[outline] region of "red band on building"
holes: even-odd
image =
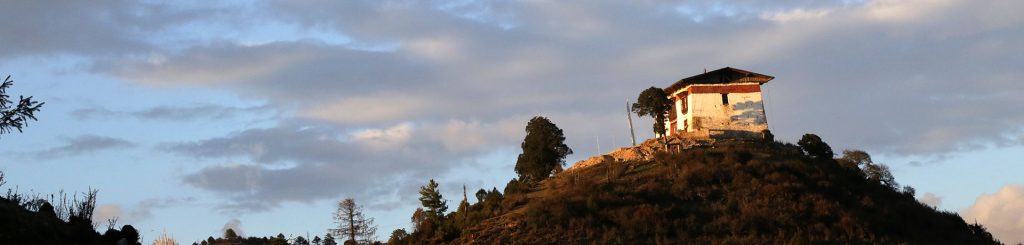
[[[686,90],[690,93],[745,93],[760,92],[760,85],[754,84],[747,84],[743,85],[737,85],[715,86],[691,86]]]

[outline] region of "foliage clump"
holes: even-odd
[[[553,173],[561,170],[564,164],[564,159],[567,155],[572,154],[572,150],[564,143],[565,139],[563,131],[548,119],[544,117],[537,116],[531,119],[527,124],[525,130],[527,133],[521,145],[522,153],[518,156],[514,171],[519,175],[518,181],[528,184],[532,184],[544,180]]]
[[[640,116],[650,116],[654,120],[653,131],[656,135],[663,135],[666,130],[665,122],[672,105],[672,101],[668,98],[668,94],[663,89],[655,87],[651,87],[641,92],[637,98],[637,102],[632,105],[632,111],[636,113]]]

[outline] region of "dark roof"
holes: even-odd
[[[760,84],[766,83],[774,78],[774,77],[739,69],[728,67],[681,79],[668,87],[664,89],[666,93],[671,94],[691,84],[715,84],[738,83],[749,83],[756,82]]]

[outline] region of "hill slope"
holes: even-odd
[[[868,159],[859,166],[848,159],[815,158],[804,153],[799,146],[790,144],[733,141],[713,143],[709,146],[692,148],[675,153],[659,153],[647,159],[614,159],[592,162],[586,168],[576,168],[557,174],[522,194],[506,193],[499,206],[486,200],[460,209],[447,217],[457,220],[459,231],[437,236],[412,235],[410,243],[434,242],[460,244],[697,244],[720,243],[760,244],[767,243],[803,244],[829,242],[855,243],[968,244],[998,244],[983,227],[966,223],[955,213],[936,210],[915,200],[912,187],[900,190],[887,171],[879,172]]]

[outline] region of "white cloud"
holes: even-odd
[[[124,216],[125,216],[121,206],[117,204],[102,204],[96,206],[92,219],[94,224],[98,224],[99,227],[105,227],[111,219],[117,218],[119,223],[125,223]],[[106,230],[101,230],[102,232]]]
[[[437,109],[436,102],[413,94],[401,92],[388,92],[388,93],[368,95],[357,95],[336,101],[317,104],[300,111],[299,116],[341,124],[356,123],[374,123],[387,122],[421,116],[425,114],[429,114],[431,109]]]
[[[1002,242],[1009,244],[1024,243],[1024,223],[1024,185],[1008,184],[1003,186],[1000,190],[992,194],[985,194],[978,197],[974,204],[966,209],[962,212],[966,221],[971,222],[976,221],[984,226],[998,239]]]
[[[940,11],[963,3],[963,1],[947,0],[872,0],[866,6],[866,16],[870,19],[888,22],[901,22],[920,21],[924,19],[934,18]]]
[[[918,200],[922,203],[929,205],[933,207],[937,207],[941,206],[943,199],[944,198],[933,193],[928,192],[923,194],[923,196],[919,197]]]
[[[402,123],[392,127],[383,129],[368,129],[356,132],[352,134],[352,139],[368,146],[373,149],[381,151],[392,150],[396,149],[408,143],[412,134],[414,129],[412,123]]]
[[[814,20],[823,18],[827,16],[831,13],[831,9],[816,9],[810,10],[799,8],[791,10],[782,12],[767,12],[762,14],[761,18],[773,21],[780,22],[801,21]]]

